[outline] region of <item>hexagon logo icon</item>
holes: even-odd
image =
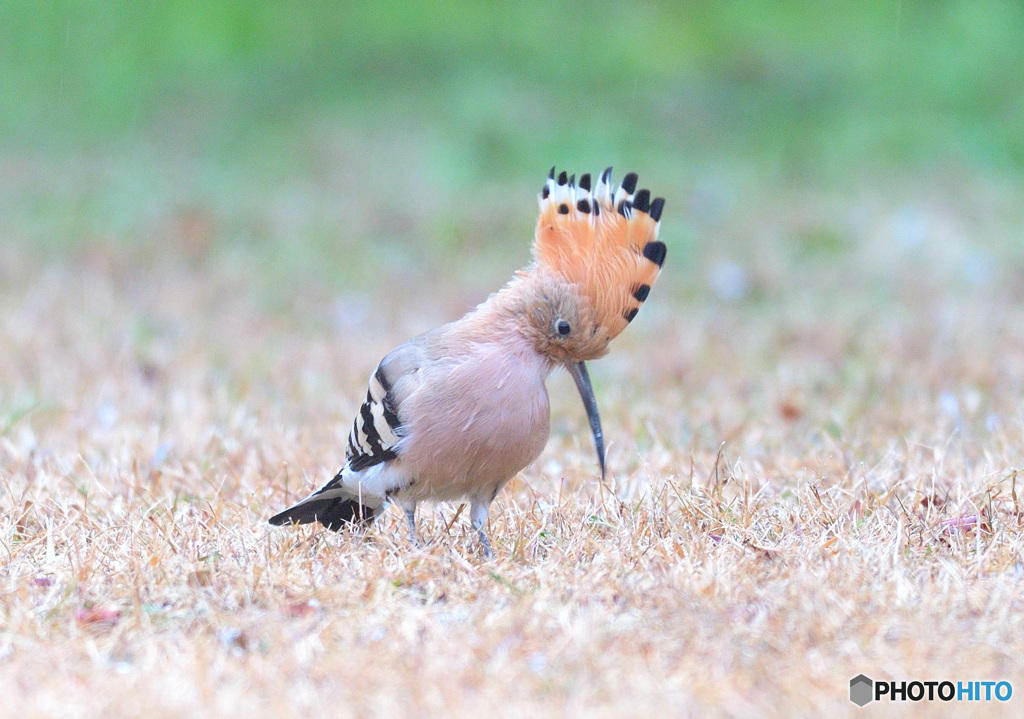
[[[869,703],[873,700],[873,681],[868,677],[863,674],[860,674],[850,680],[850,700],[855,704],[862,707]]]

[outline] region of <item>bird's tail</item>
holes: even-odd
[[[320,521],[327,529],[338,531],[353,525],[369,525],[382,512],[383,504],[375,502],[344,484],[344,475],[346,470],[342,469],[335,477],[321,488],[294,505],[269,519],[270,524],[278,526],[288,524],[304,524]]]

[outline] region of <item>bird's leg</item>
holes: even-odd
[[[475,499],[471,504],[471,520],[473,527],[477,530],[483,549],[484,554],[487,559],[492,559],[494,554],[485,532],[489,509],[488,504]]]
[[[403,505],[403,509],[407,519],[412,544],[417,547],[422,546],[417,536],[415,522],[415,503],[411,504]]]

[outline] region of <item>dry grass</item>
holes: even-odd
[[[957,279],[967,253],[950,240],[986,231],[1020,232],[983,218],[927,214],[937,252],[891,250],[886,207],[862,201],[849,224],[854,250],[830,261],[780,261],[781,239],[818,222],[795,209],[763,232],[707,222],[700,235],[734,232],[765,248],[744,258],[756,298],[735,304],[683,286],[703,276],[669,265],[644,314],[594,371],[610,449],[615,496],[601,489],[582,411],[566,378],[553,379],[554,435],[541,459],[499,497],[489,528],[498,559],[484,562],[463,517],[447,504],[420,513],[427,548],[411,548],[396,510],[364,536],[267,527],[266,517],[334,472],[366,377],[383,352],[413,332],[457,314],[462,299],[420,283],[381,293],[368,305],[292,287],[287,307],[270,309],[252,296],[259,272],[235,256],[180,249],[129,249],[100,242],[67,257],[45,258],[16,244],[0,260],[0,585],[0,715],[22,717],[375,715],[632,716],[808,716],[851,712],[847,681],[857,673],[894,679],[1007,680],[1024,694],[1024,609],[1020,491],[1024,491],[1024,328],[1019,265],[996,258],[984,283]],[[1018,693],[1009,704],[956,706],[969,715],[1014,714]],[[923,714],[952,707],[904,706]],[[748,221],[760,228],[780,210]],[[697,268],[719,260],[711,250]]]

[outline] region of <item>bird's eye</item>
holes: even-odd
[[[559,319],[556,323],[556,329],[559,334],[564,337],[568,335],[571,331],[571,327],[569,323],[565,320]]]

